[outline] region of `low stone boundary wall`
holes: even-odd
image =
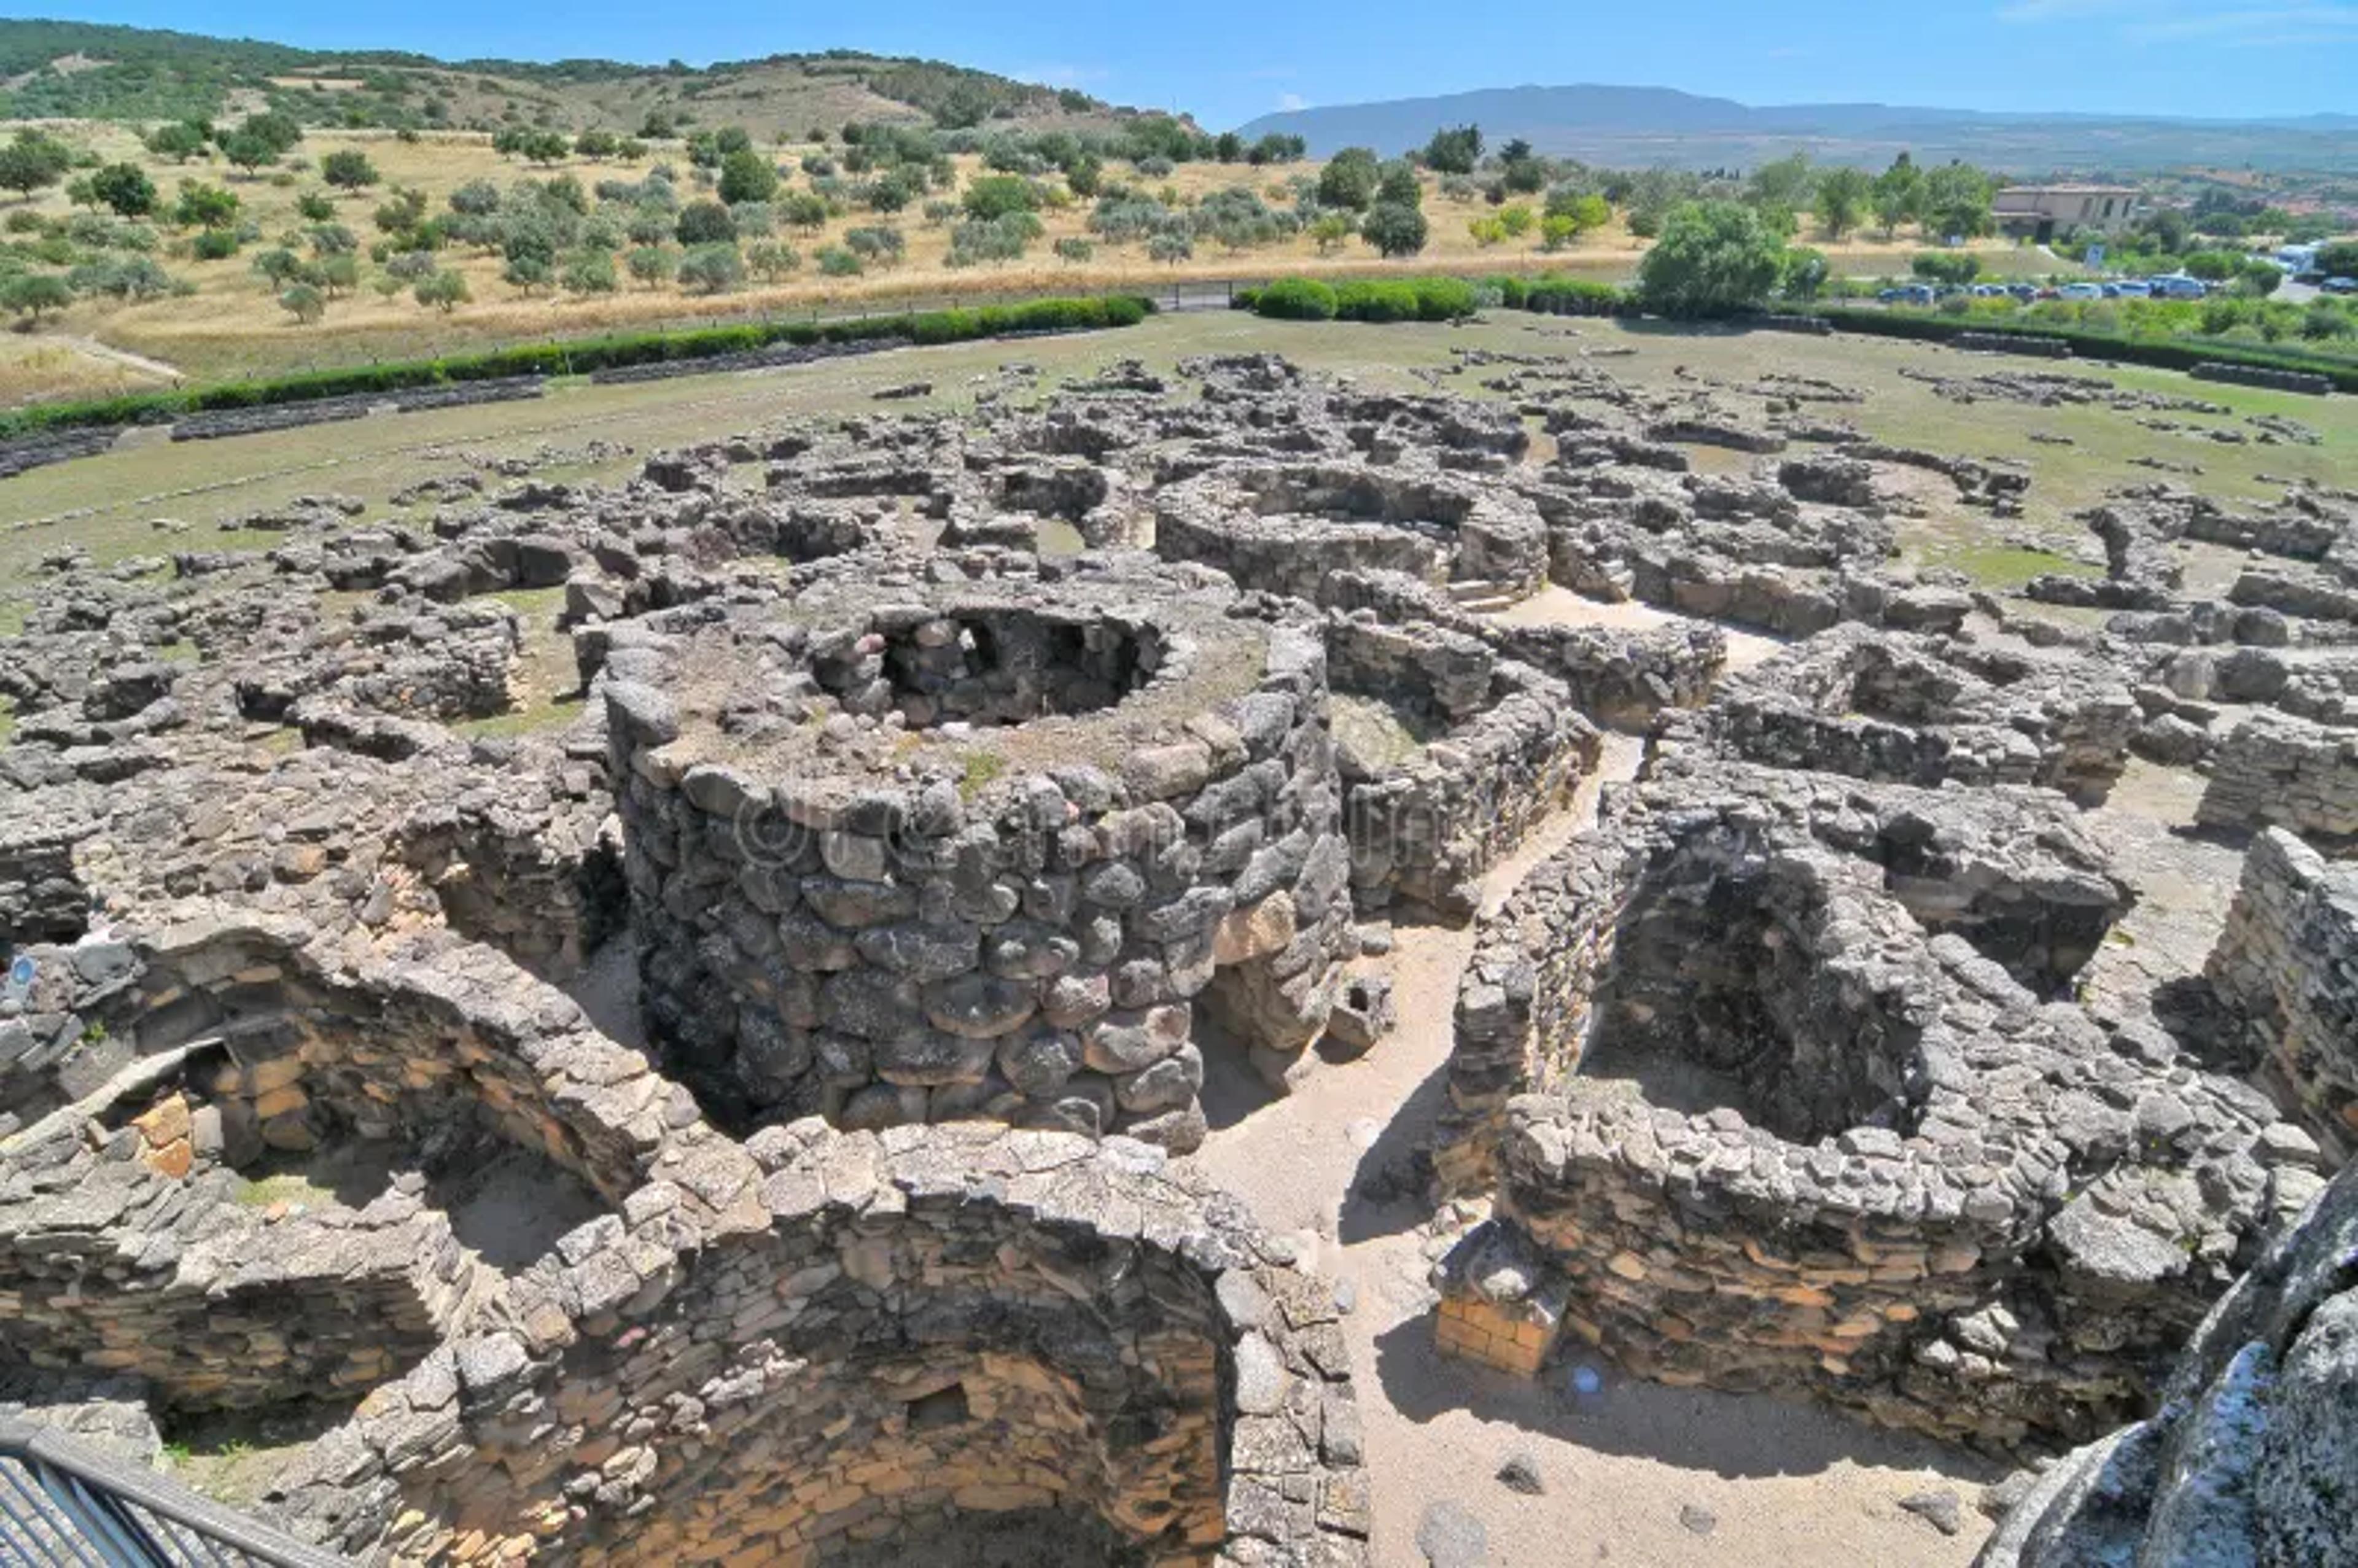
[[[396,414],[539,397],[545,390],[545,379],[536,375],[494,379],[383,392],[373,392],[293,403],[195,413],[174,423],[169,438],[177,442],[226,438],[360,418],[389,405]]]
[[[2006,353],[2052,359],[2072,358],[2071,345],[2063,340],[2029,335],[1990,332],[1964,332],[1952,340],[1952,345],[1961,350]]]
[[[735,353],[663,361],[602,369],[590,373],[594,384],[619,384],[659,380],[688,375],[726,373],[782,367],[864,354],[909,346],[904,339],[877,339],[804,345],[784,344]]]
[[[1826,318],[1815,316],[1780,313],[1767,313],[1748,319],[1748,324],[1758,328],[1822,336],[1831,335],[1833,330],[1833,323]]]
[[[2204,972],[2220,996],[2237,1011],[2281,1102],[2341,1160],[2358,1152],[2358,864],[2329,861],[2282,828],[2269,828],[2255,838],[2245,857],[2241,884]]]
[[[0,480],[12,478],[34,469],[96,454],[111,449],[122,427],[109,426],[47,432],[0,444]]]
[[[2332,379],[2323,375],[2213,362],[2198,363],[2189,373],[2192,378],[2317,395],[2330,395],[2333,389]]]
[[[2196,820],[2203,826],[2242,828],[2279,826],[2336,844],[2358,838],[2358,730],[2329,727],[2265,709],[2247,717],[2215,745],[2211,779],[2197,807]]]

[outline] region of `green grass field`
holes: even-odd
[[[2288,415],[2321,433],[2322,445],[2227,445],[2140,427],[2132,415],[2093,404],[2044,407],[1990,400],[1962,406],[1898,373],[1904,368],[1963,376],[2055,365],[1993,359],[1908,341],[1552,319],[1498,309],[1471,326],[1290,323],[1219,311],[1156,318],[1122,332],[901,350],[807,366],[617,386],[559,383],[543,400],[376,418],[217,441],[171,444],[156,432],[134,432],[114,451],[0,481],[0,512],[17,524],[0,534],[0,617],[19,614],[26,579],[42,554],[73,544],[102,563],[185,549],[265,549],[281,538],[273,533],[222,530],[222,523],[308,492],[345,492],[369,503],[368,519],[386,519],[390,493],[421,478],[454,471],[459,450],[510,456],[599,438],[633,447],[636,455],[563,470],[567,479],[620,479],[648,451],[752,427],[781,416],[873,409],[876,389],[923,377],[936,392],[894,409],[969,408],[978,384],[1008,361],[1038,364],[1044,384],[1132,355],[1165,372],[1192,353],[1271,350],[1314,370],[1347,373],[1372,386],[1422,391],[1416,371],[1448,365],[1456,348],[1549,355],[1632,350],[1599,362],[1619,378],[1662,388],[1690,386],[1678,371],[1733,386],[1773,372],[1825,378],[1866,393],[1866,402],[1837,410],[1871,435],[1892,442],[2026,464],[2035,475],[2023,518],[2000,526],[1928,487],[1902,535],[1910,562],[1955,566],[2002,592],[2042,570],[2074,570],[2071,560],[2024,550],[2014,538],[2079,536],[2070,515],[2116,486],[2169,477],[2131,460],[2149,457],[2202,467],[2192,484],[2226,502],[2261,502],[2281,492],[2262,474],[2347,483],[2358,432],[2358,398],[2317,398],[2191,381],[2172,372],[2085,365],[2061,367],[2126,387],[2201,397],[2231,408],[2223,416],[2173,412],[2169,418],[2198,427],[2238,426],[2245,414]],[[1481,396],[1476,375],[1444,378],[1447,390]],[[158,532],[157,517],[189,523],[185,533]],[[549,606],[530,605],[528,619],[546,622]],[[1723,392],[1734,403],[1759,407],[1759,399]]]

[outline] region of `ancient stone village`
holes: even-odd
[[[2183,463],[2073,513],[2086,565],[1995,595],[1957,571],[1895,567],[1898,527],[1934,504],[2007,535],[2042,476],[1975,456],[1970,407],[2099,405],[2125,422],[2223,409],[2049,362],[1927,347],[1912,359],[1958,413],[1944,448],[1869,439],[1849,421],[1871,393],[1798,373],[1633,378],[1627,360],[1534,323],[1512,348],[1457,346],[1404,392],[1248,348],[1044,373],[1011,343],[941,411],[923,382],[644,451],[599,440],[489,457],[454,442],[396,495],[320,489],[222,523],[254,550],[167,518],[127,560],[47,546],[23,630],[0,643],[15,730],[0,757],[0,1411],[177,1469],[329,1562],[492,1564],[1140,1564],[1282,1568],[1655,1561],[1555,1516],[1545,1548],[1482,1527],[1563,1495],[1592,1427],[1682,1398],[1711,1422],[1889,1444],[1916,1483],[1840,1466],[1847,1502],[1878,1560],[2018,1567],[2358,1563],[2358,492],[2302,480],[2223,496]],[[1676,1538],[1736,1540],[1742,1483],[1660,1509]],[[1472,1415],[1455,1471],[1398,1461],[1408,1428]],[[2314,433],[2258,416],[2233,438],[2294,450]]]

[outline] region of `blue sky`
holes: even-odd
[[[897,5],[775,5],[747,0],[708,0],[676,10],[622,0],[484,5],[481,0],[410,0],[390,6],[322,6],[314,0],[128,0],[72,9],[75,18],[243,35],[319,48],[392,46],[440,55],[588,56],[692,62],[838,46],[929,56],[1082,89],[1117,102],[1191,111],[1217,129],[1273,109],[1532,83],[1601,82],[1667,86],[1757,103],[1866,101],[1970,108],[2237,115],[2358,111],[2358,0],[1786,0],[1781,4],[1684,0],[1567,5],[1399,5],[1347,0],[1176,0],[1155,5],[1101,0],[1016,5],[977,0],[901,0]]]

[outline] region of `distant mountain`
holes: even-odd
[[[2149,170],[2187,164],[2358,170],[2358,116],[2342,114],[2245,121],[2061,114],[2011,114],[1858,103],[1756,106],[1662,88],[1582,84],[1520,87],[1282,112],[1260,117],[1238,128],[1247,140],[1272,131],[1303,135],[1314,157],[1354,145],[1393,156],[1422,145],[1437,128],[1469,123],[1480,125],[1489,146],[1520,136],[1543,153],[1618,167],[1749,167],[1799,150],[1820,161],[1880,167],[1903,148],[1923,162],[1960,158],[2025,174]]]
[[[137,120],[211,116],[272,106],[312,124],[468,128],[518,123],[635,132],[653,113],[676,125],[740,125],[763,137],[838,128],[848,120],[957,126],[997,124],[1088,125],[1130,114],[1076,91],[1024,82],[950,63],[844,51],[780,55],[697,68],[600,60],[452,60],[393,50],[310,50],[273,43],[79,22],[0,19],[0,119],[52,117]]]

